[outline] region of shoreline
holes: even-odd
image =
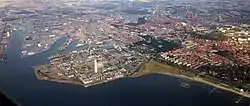
[[[157,73],[149,73],[138,76],[129,76],[127,77],[133,78],[140,77],[145,75],[156,74],[169,76],[183,79],[188,79],[188,80],[200,83],[206,84],[213,87],[219,88],[219,89],[227,91],[231,93],[234,93],[247,98],[250,98],[250,94],[243,94],[246,92],[240,92],[233,89],[227,88],[223,86],[216,84],[215,84],[211,82],[207,81],[200,77],[191,77],[183,75],[174,74],[165,72],[159,72]],[[223,84],[222,82],[221,84]]]
[[[49,81],[59,83],[69,84],[78,85],[82,86],[86,88],[102,84],[117,80],[119,79],[126,78],[126,76],[116,78],[109,80],[102,80],[94,83],[84,84],[81,82],[74,83],[67,81],[57,79],[53,79],[47,78],[48,79],[42,78],[40,77],[36,69],[40,67],[38,66],[34,66],[36,67],[32,67],[35,69],[35,75],[38,80]]]
[[[22,106],[21,103],[16,100],[16,99],[9,95],[6,94],[8,93],[6,93],[2,90],[0,88],[0,93],[8,99],[13,103],[14,103],[14,105],[18,106]]]
[[[178,73],[172,73],[167,71],[161,72],[163,71],[156,72],[152,72],[149,70],[141,70],[132,74],[110,80],[106,80],[91,84],[90,84],[72,83],[67,81],[63,81],[55,79],[47,79],[39,78],[39,76],[36,70],[37,68],[41,68],[38,66],[33,67],[35,70],[35,72],[37,79],[42,80],[55,82],[62,83],[72,84],[84,86],[85,88],[101,84],[120,79],[125,78],[135,78],[140,77],[146,75],[154,74],[158,74],[163,75],[170,76],[183,79],[188,79],[188,80],[200,83],[207,84],[207,85],[215,87],[220,89],[223,90],[233,93],[237,94],[244,97],[250,98],[250,94],[245,92],[238,91],[234,89],[230,86],[228,84],[228,87],[222,86],[225,85],[225,84],[215,80],[213,80],[209,79],[212,81],[218,82],[219,84],[214,83],[209,81],[207,81],[203,78],[202,77],[190,76],[185,75]],[[147,72],[144,72],[145,71]]]
[[[244,97],[250,98],[250,93],[241,91],[237,88],[235,88],[232,86],[226,84],[215,79],[212,79],[200,76],[196,76],[195,74],[191,73],[188,71],[171,66],[167,64],[163,64],[155,61],[154,60],[150,60],[144,67],[142,67],[140,71],[132,74],[128,77],[139,77],[145,75],[154,74],[158,74],[172,76],[178,78],[184,79],[188,79],[188,80],[200,83],[206,84],[213,87],[219,88],[219,89],[227,91],[232,93],[237,94]]]

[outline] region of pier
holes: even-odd
[[[209,93],[209,95],[213,93],[217,88],[217,87],[213,88]]]

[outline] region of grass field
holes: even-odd
[[[182,75],[186,73],[186,74],[188,73],[182,70],[171,66],[166,64],[160,63],[155,61],[151,61],[147,63],[140,69],[140,71],[135,73],[130,76],[131,77],[138,77],[143,75],[152,74],[171,74],[178,75]]]

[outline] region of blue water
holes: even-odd
[[[34,71],[30,66],[48,63],[47,57],[61,52],[56,49],[66,40],[65,38],[59,39],[56,43],[52,45],[51,49],[33,56],[21,59],[20,52],[21,52],[22,34],[18,31],[13,31],[13,35],[9,44],[7,53],[8,63],[0,63],[0,90],[20,103],[25,106],[248,106],[250,100],[243,99],[240,104],[235,104],[234,99],[240,96],[233,94],[221,90],[217,90],[209,96],[210,89],[214,89],[206,85],[183,80],[177,78],[161,75],[149,75],[136,78],[126,78],[95,86],[87,88],[76,85],[59,83],[37,80],[35,76]],[[191,86],[189,89],[180,87],[180,82],[188,82]]]

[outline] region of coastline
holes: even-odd
[[[245,97],[250,98],[250,94],[244,94],[244,92],[240,92],[229,88],[227,88],[223,86],[215,84],[205,80],[200,77],[191,77],[183,75],[174,74],[165,72],[166,73],[160,72],[156,73],[150,73],[138,76],[134,76],[136,77],[132,76],[132,77],[130,76],[128,77],[134,78],[146,75],[153,74],[158,74],[163,75],[170,76],[183,79],[187,79],[195,82],[206,84],[211,86],[216,87],[222,90],[229,91],[229,92],[237,94]]]
[[[236,88],[236,89],[231,86],[224,83],[216,80],[203,77],[199,76],[197,76],[194,74],[184,70],[171,66],[167,64],[160,63],[153,60],[148,61],[150,62],[144,63],[146,64],[142,67],[141,67],[140,71],[139,71],[128,76],[129,77],[135,78],[138,77],[145,75],[154,74],[158,74],[172,76],[178,78],[184,79],[188,79],[188,80],[192,81],[209,85],[226,91],[240,95],[244,97],[250,98],[250,93],[244,92],[241,91]]]
[[[0,89],[0,94],[1,94],[11,101],[13,104],[14,102],[14,105],[18,106],[22,106],[20,102],[19,102],[15,99],[9,95],[7,95],[4,91]]]
[[[125,76],[121,77],[119,77],[109,80],[102,80],[94,83],[84,84],[81,82],[77,82],[77,81],[73,83],[72,81],[66,80],[53,79],[47,78],[42,78],[39,74],[37,70],[38,69],[42,67],[43,66],[34,66],[33,68],[35,71],[36,78],[39,80],[49,81],[59,83],[71,84],[78,85],[85,87],[85,88],[90,87],[97,85],[98,85],[110,82],[116,80],[120,79],[125,78]]]
[[[37,66],[33,67],[35,70],[35,72],[37,79],[42,80],[50,81],[54,82],[63,83],[73,84],[80,85],[85,87],[89,87],[105,83],[123,78],[135,78],[146,75],[153,74],[159,74],[163,75],[172,76],[178,78],[185,79],[196,82],[205,84],[233,93],[249,98],[250,98],[250,94],[248,93],[239,91],[232,88],[231,86],[227,85],[227,87],[225,86],[226,84],[220,82],[215,80],[209,79],[211,81],[208,81],[204,78],[195,76],[187,72],[177,68],[163,64],[155,62],[156,61],[151,61],[147,63],[145,63],[145,64],[139,71],[129,75],[125,75],[124,77],[121,77],[110,80],[106,80],[98,82],[91,84],[73,83],[69,81],[65,81],[56,79],[48,79],[40,78],[37,71],[41,66]],[[158,67],[159,68],[160,66],[160,70],[157,70]],[[152,68],[156,68],[155,67],[157,66],[157,68],[155,69]],[[156,65],[161,65],[159,66]],[[155,71],[156,69],[157,71]],[[217,83],[214,83],[215,82]]]

